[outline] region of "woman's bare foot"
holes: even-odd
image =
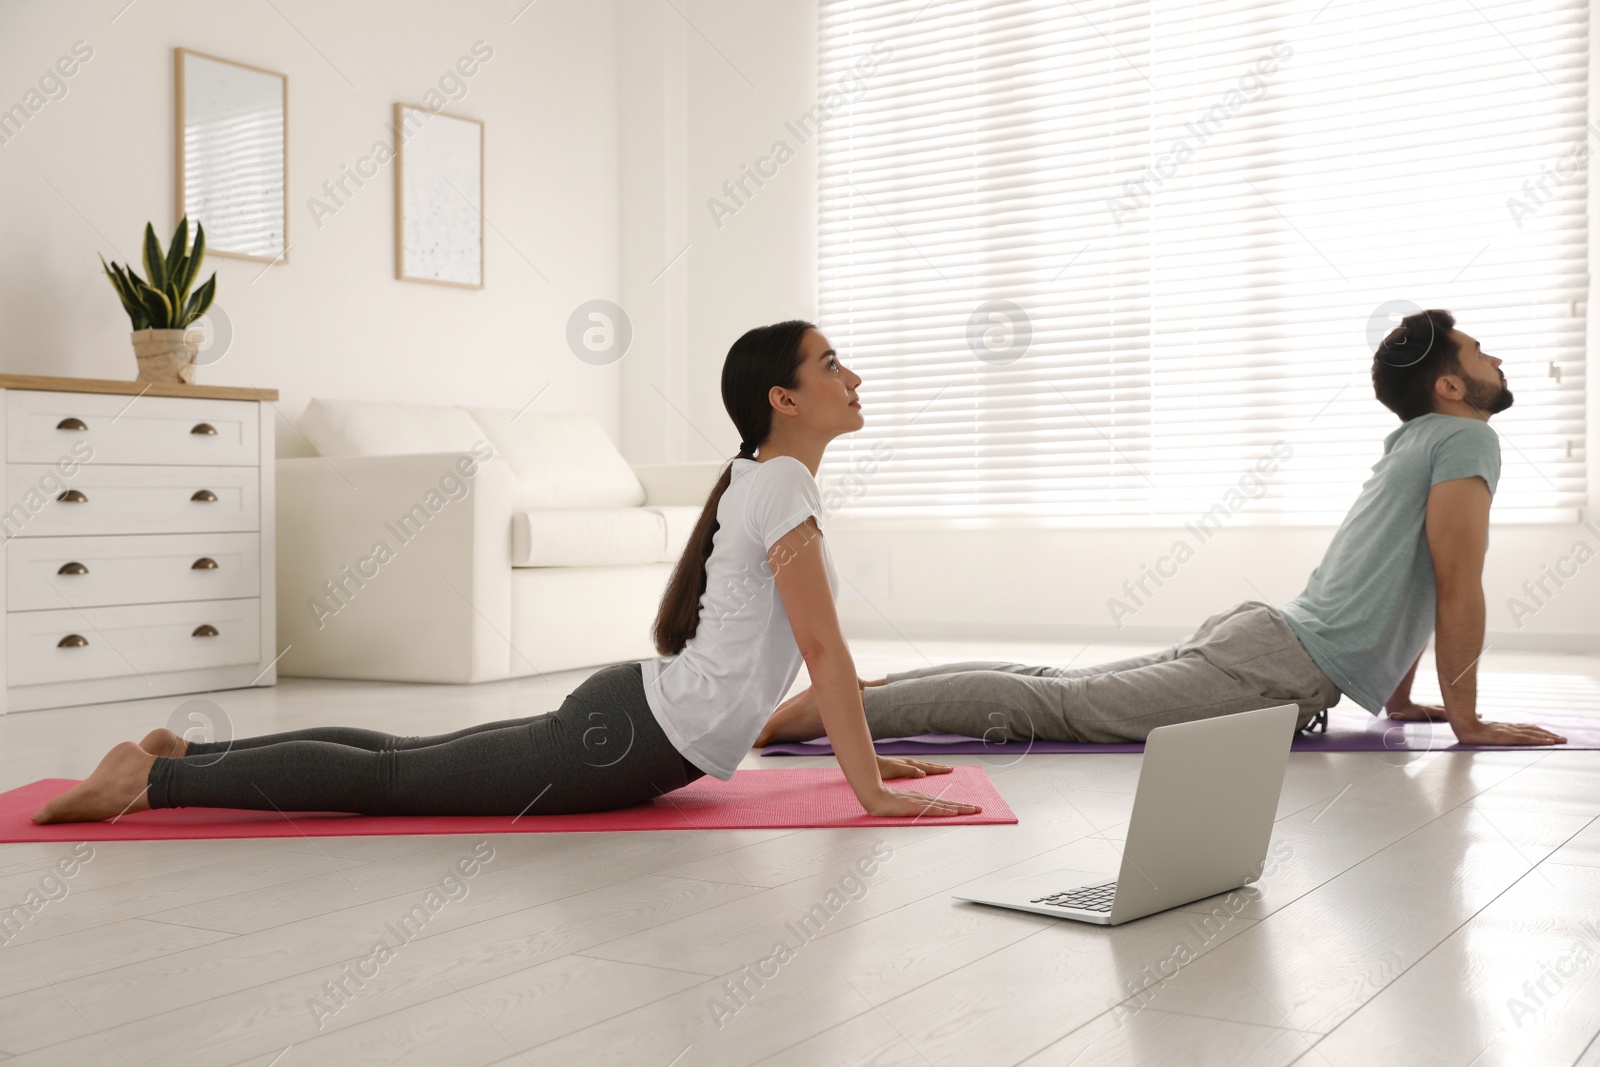
[[[181,758],[187,753],[188,741],[170,729],[158,728],[149,733],[139,743],[140,748],[151,755],[175,758]]]
[[[808,687],[777,707],[755,741],[755,747],[760,748],[771,742],[811,740],[826,735],[812,686]]]
[[[150,806],[147,799],[148,775],[156,757],[132,742],[123,742],[113,747],[87,779],[51,800],[32,817],[36,824],[103,820],[125,813],[147,810]]]

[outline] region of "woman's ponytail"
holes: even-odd
[[[706,565],[718,527],[717,508],[731,481],[732,463],[724,467],[695,525],[682,554],[670,577],[654,623],[653,636],[657,651],[665,657],[678,654],[698,629],[699,602],[706,588]]]
[[[801,340],[815,325],[800,319],[749,330],[734,343],[727,355],[722,372],[721,389],[724,406],[742,436],[738,458],[751,459],[770,433],[772,412],[769,396],[772,387],[791,389],[797,387]],[[707,588],[706,566],[718,527],[717,509],[731,482],[732,462],[723,468],[667,584],[651,634],[657,650],[662,656],[678,655],[698,630],[701,599]]]

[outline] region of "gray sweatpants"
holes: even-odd
[[[1319,712],[1336,704],[1342,693],[1310,657],[1281,613],[1269,604],[1250,600],[1207,619],[1193,635],[1163,651],[1090,667],[1067,669],[985,661],[957,662],[889,674],[886,684],[863,690],[865,714],[874,739],[932,733],[963,734],[995,741],[1036,739],[1075,742],[1138,741],[1160,726],[1291,703],[1299,705],[1298,725],[1304,727]]]

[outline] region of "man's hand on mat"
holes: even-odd
[[[946,800],[910,790],[885,790],[863,806],[868,814],[877,817],[916,817],[925,815],[933,817],[959,816],[980,813],[981,806]]]
[[[1491,722],[1479,720],[1462,728],[1452,728],[1458,741],[1464,744],[1495,745],[1549,745],[1566,743],[1566,738],[1532,724]],[[1441,706],[1407,701],[1403,704],[1385,708],[1388,718],[1399,721],[1448,722],[1447,710]]]
[[[1479,721],[1452,728],[1458,740],[1464,744],[1487,745],[1549,745],[1566,743],[1567,739],[1541,727],[1531,724],[1496,722]]]
[[[1443,706],[1428,704],[1420,704],[1409,700],[1399,705],[1386,707],[1387,717],[1399,721],[1448,721],[1448,714]]]
[[[952,772],[951,766],[911,758],[879,757],[877,763],[881,779],[908,777],[920,777],[930,774],[943,774]]]

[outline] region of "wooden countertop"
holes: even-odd
[[[257,401],[276,401],[279,395],[277,390],[252,387],[147,382],[26,375],[0,374],[0,388],[11,389],[100,393]]]

